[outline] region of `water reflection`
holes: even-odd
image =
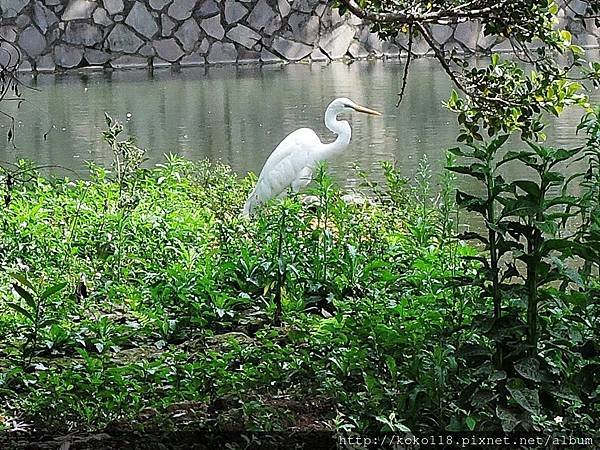
[[[345,96],[384,113],[380,118],[359,114],[352,114],[353,140],[346,152],[330,165],[335,174],[351,186],[356,180],[347,176],[355,162],[366,168],[377,167],[380,160],[397,159],[407,177],[413,175],[421,155],[426,154],[435,172],[442,168],[444,148],[454,145],[457,129],[455,116],[441,106],[451,87],[447,76],[433,59],[418,59],[411,68],[409,89],[401,106],[395,107],[404,65],[397,61],[356,62],[349,65],[340,62],[328,64],[220,67],[184,69],[178,72],[167,69],[152,73],[145,71],[121,71],[109,73],[80,73],[61,75],[41,75],[24,80],[40,91],[25,91],[27,102],[12,111],[18,121],[15,150],[6,140],[6,133],[0,133],[0,160],[13,161],[19,157],[29,157],[43,164],[56,164],[85,173],[85,160],[110,165],[111,153],[101,138],[105,112],[125,123],[127,131],[136,138],[139,145],[148,149],[150,163],[161,161],[163,153],[177,153],[191,159],[209,158],[226,162],[238,172],[258,171],[273,148],[288,133],[299,127],[312,127],[326,142],[335,138],[323,125],[323,112],[334,97]],[[572,145],[577,141],[573,129],[579,120],[579,111],[565,113],[548,131],[550,140],[562,145]]]

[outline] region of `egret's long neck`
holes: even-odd
[[[348,122],[337,120],[337,116],[338,112],[331,108],[327,108],[325,115],[325,124],[328,129],[338,135],[335,141],[329,144],[325,144],[320,152],[323,159],[327,159],[340,153],[347,147],[351,139],[351,128]]]

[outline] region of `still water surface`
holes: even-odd
[[[353,140],[346,152],[329,165],[337,178],[350,186],[357,182],[351,167],[356,163],[366,169],[375,169],[381,160],[397,160],[406,176],[413,175],[421,155],[427,155],[434,171],[443,167],[444,149],[454,145],[458,129],[455,116],[441,105],[451,90],[449,79],[434,59],[418,59],[411,67],[408,90],[400,107],[396,107],[397,93],[400,88],[403,64],[397,61],[356,62],[349,65],[342,63],[194,68],[177,71],[123,71],[108,73],[88,72],[24,77],[24,82],[38,90],[24,90],[26,102],[12,112],[17,119],[16,148],[6,141],[7,122],[0,122],[0,160],[9,162],[21,157],[33,159],[41,164],[60,165],[84,175],[87,160],[108,166],[113,155],[100,136],[105,123],[104,112],[125,123],[127,132],[136,138],[139,146],[146,148],[150,163],[162,161],[164,153],[175,153],[196,160],[206,157],[228,163],[237,173],[258,172],[270,152],[285,135],[299,127],[312,127],[327,143],[335,137],[323,125],[323,112],[332,99],[343,96],[382,112],[382,118],[355,113],[350,118],[353,128]],[[573,133],[580,116],[580,111],[568,111],[548,129],[549,141],[562,145],[573,145],[580,140]]]

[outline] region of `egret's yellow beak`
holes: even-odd
[[[361,112],[373,115],[379,116],[383,115],[381,113],[371,109],[358,105],[351,107],[355,110],[359,112]]]

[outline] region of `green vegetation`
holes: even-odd
[[[55,433],[110,428],[147,430],[186,429],[272,431],[296,428],[362,432],[494,431],[596,432],[600,411],[597,373],[600,368],[598,282],[598,151],[600,139],[598,113],[590,112],[579,127],[589,133],[586,147],[566,151],[531,143],[529,149],[499,153],[507,137],[451,150],[439,187],[431,185],[432,174],[425,159],[414,182],[407,181],[393,164],[382,164],[385,182],[377,185],[367,173],[360,173],[373,201],[348,203],[323,169],[315,179],[312,203],[296,196],[266,206],[252,222],[241,218],[239,212],[254,178],[237,179],[226,166],[204,162],[194,164],[172,156],[156,168],[142,168],[143,152],[130,140],[120,140],[121,126],[108,118],[105,138],[115,154],[112,171],[92,165],[86,181],[44,178],[27,162],[3,171],[1,225],[0,324],[0,424],[6,430],[30,427]],[[484,198],[458,191],[458,205],[485,217],[488,236],[459,232],[459,215],[454,200],[455,173],[472,175],[486,187]],[[588,154],[590,171],[566,181],[553,169],[557,164]],[[508,162],[527,164],[540,178],[505,182],[499,171]],[[585,195],[569,196],[569,184],[577,180]],[[454,154],[476,159],[469,167],[457,165]],[[469,246],[463,239],[476,237],[483,245]]]

